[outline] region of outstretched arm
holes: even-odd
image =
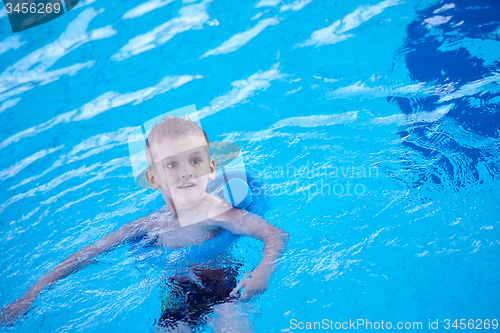
[[[288,241],[288,235],[285,231],[270,224],[265,220],[254,214],[239,209],[233,208],[219,217],[221,226],[236,234],[240,234],[258,239],[264,242],[263,258],[256,268],[251,272],[247,273],[247,276],[243,278],[231,294],[235,295],[239,290],[243,288],[240,299],[247,300],[267,289],[268,282],[273,271],[275,270],[278,260],[282,255]]]
[[[126,224],[119,229],[109,234],[92,244],[78,251],[67,258],[48,272],[32,285],[24,295],[12,303],[5,306],[0,310],[0,324],[9,323],[18,319],[18,316],[24,313],[34,301],[39,293],[47,286],[69,275],[89,262],[92,258],[137,235],[141,232],[142,220],[137,220]]]

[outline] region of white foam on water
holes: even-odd
[[[178,34],[194,29],[203,29],[203,24],[208,21],[210,17],[207,12],[207,5],[212,0],[205,0],[200,3],[188,5],[181,8],[177,16],[143,34],[138,35],[130,39],[127,44],[120,48],[120,50],[111,57],[112,60],[121,61],[129,58],[133,56],[155,48],[164,44]]]
[[[225,94],[217,97],[210,101],[208,106],[202,108],[197,113],[200,119],[218,112],[225,109],[243,102],[256,91],[261,90],[266,90],[271,85],[271,81],[278,79],[282,77],[279,70],[279,63],[275,63],[268,71],[260,71],[252,75],[246,79],[231,82],[232,90]]]
[[[4,112],[7,109],[16,105],[21,99],[22,98],[17,98],[13,99],[9,99],[3,102],[0,106],[0,113]]]
[[[11,136],[0,143],[0,149],[4,148],[10,144],[18,141],[23,138],[36,135],[51,128],[60,123],[68,123],[72,121],[78,121],[87,120],[113,108],[129,104],[136,105],[172,89],[175,89],[193,80],[203,78],[199,75],[181,75],[179,76],[168,76],[164,78],[156,85],[138,90],[134,92],[126,93],[121,94],[113,91],[106,92],[86,103],[79,108],[56,116],[49,120],[41,124],[32,127],[17,133]]]
[[[354,37],[354,34],[346,34],[346,32],[350,31],[359,26],[373,17],[383,12],[388,7],[396,5],[400,3],[398,0],[385,0],[376,5],[361,6],[341,19],[337,20],[327,27],[317,30],[312,33],[310,38],[302,43],[296,44],[296,47],[301,47],[313,45],[317,47],[323,45],[334,44],[340,42],[349,38]]]
[[[448,16],[446,17],[437,15],[433,17],[425,19],[422,23],[422,25],[426,24],[425,25],[427,28],[436,27],[449,21],[452,17],[453,16]]]
[[[54,41],[30,53],[10,66],[6,68],[0,76],[0,101],[4,100],[12,96],[33,88],[37,85],[44,84],[57,80],[64,75],[74,75],[80,70],[94,66],[95,61],[89,61],[82,63],[78,63],[51,71],[48,69],[60,59],[77,48],[91,41],[106,38],[113,36],[116,32],[111,25],[95,29],[91,31],[87,31],[89,24],[96,16],[105,10],[101,10],[97,11],[93,8],[88,8],[80,13],[74,20],[70,22],[63,33]]]
[[[14,35],[9,37],[8,37],[1,42],[0,43],[0,54],[4,53],[12,49],[16,49],[18,48],[25,43],[27,42],[24,42],[26,41],[20,42],[20,35]]]
[[[280,12],[289,11],[287,10],[297,11],[302,9],[303,7],[312,2],[312,0],[297,0],[290,3],[282,5],[280,8]]]
[[[248,30],[244,32],[236,34],[224,42],[219,46],[215,48],[204,53],[200,58],[209,57],[207,56],[213,55],[224,54],[236,51],[255,37],[266,28],[270,26],[275,25],[279,23],[279,19],[276,17],[265,19],[259,21],[254,28]]]
[[[163,7],[172,2],[174,1],[172,0],[152,0],[145,2],[131,9],[125,13],[122,17],[122,19],[131,19],[139,17],[147,13],[159,8]]]

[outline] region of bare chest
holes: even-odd
[[[191,226],[170,228],[167,230],[161,230],[161,229],[148,233],[148,238],[153,239],[154,241],[154,245],[172,249],[187,247],[194,245],[201,246],[205,242],[215,237],[222,229],[215,227],[200,226],[192,225]]]

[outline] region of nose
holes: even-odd
[[[179,174],[182,180],[183,179],[192,178],[193,176],[193,171],[191,165],[188,163],[181,163],[179,172],[181,173]]]

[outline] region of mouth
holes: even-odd
[[[182,189],[189,189],[197,185],[193,182],[189,181],[189,182],[182,183],[177,186],[177,188]]]

